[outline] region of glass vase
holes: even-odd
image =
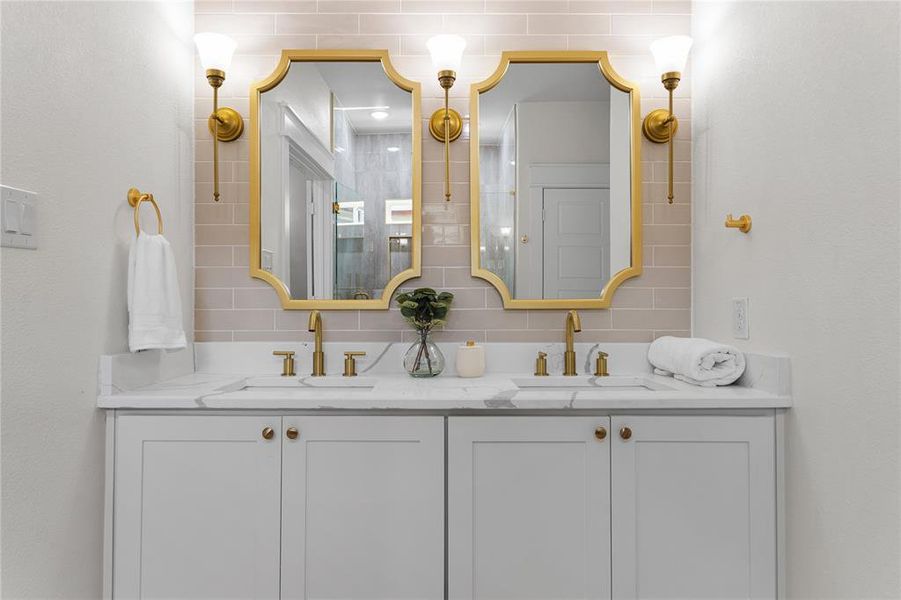
[[[412,344],[404,356],[404,367],[409,374],[414,377],[433,377],[439,375],[443,370],[445,366],[445,358],[439,349],[437,345],[430,340],[428,331],[419,331],[420,339]]]

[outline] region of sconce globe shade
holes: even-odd
[[[655,61],[658,73],[662,74],[670,72],[683,72],[686,64],[689,51],[693,41],[689,36],[679,35],[662,38],[655,41],[650,45],[650,49]]]
[[[228,70],[237,44],[234,39],[226,35],[217,33],[207,32],[195,34],[194,39],[197,48],[203,68],[207,70],[213,69],[222,71],[224,72]]]
[[[459,36],[450,34],[444,34],[431,37],[426,43],[434,68],[438,71],[447,70],[458,71],[461,64],[463,52],[466,45],[466,40]]]

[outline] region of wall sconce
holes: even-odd
[[[218,89],[223,83],[225,79],[225,73],[229,66],[237,43],[231,38],[225,35],[216,33],[198,33],[193,37],[209,84],[213,89],[213,109],[208,119],[208,126],[213,137],[214,187],[213,197],[214,201],[219,202],[219,175],[218,142],[228,142],[238,139],[243,132],[244,123],[239,113],[233,109],[228,107],[218,108]]]
[[[680,82],[681,74],[684,69],[692,42],[691,38],[687,36],[672,36],[657,40],[651,44],[650,49],[654,57],[657,68],[661,75],[661,80],[669,95],[669,109],[657,109],[650,112],[643,120],[643,133],[648,140],[655,143],[669,143],[668,162],[668,193],[667,197],[669,204],[673,204],[673,140],[678,128],[678,122],[673,110],[673,92]]]
[[[460,67],[462,56],[466,43],[463,37],[445,34],[432,37],[427,42],[434,68],[438,71],[438,80],[440,85],[444,90],[444,108],[436,110],[432,115],[429,122],[429,130],[434,139],[445,144],[445,201],[451,200],[449,157],[449,143],[459,138],[463,129],[463,121],[461,115],[456,111],[449,108],[449,90],[454,84],[456,77],[456,70]]]

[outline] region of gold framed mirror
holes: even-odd
[[[277,67],[269,77],[250,86],[250,275],[272,285],[284,309],[388,309],[394,291],[404,282],[421,275],[421,84],[405,79],[392,67],[387,50],[283,50]]]
[[[611,66],[606,51],[504,51],[498,69],[486,80],[472,84],[470,115],[471,219],[471,275],[487,280],[499,291],[505,309],[609,308],[618,285],[642,272],[641,164],[640,159],[640,96],[638,87],[619,76]]]

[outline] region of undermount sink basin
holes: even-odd
[[[300,390],[311,389],[333,389],[372,390],[375,386],[377,381],[371,378],[357,377],[301,377],[262,376],[264,377],[251,377],[246,379],[242,389],[247,390],[252,390],[256,388],[287,388]]]
[[[604,377],[584,376],[537,376],[529,378],[519,378],[511,380],[521,391],[570,391],[574,392],[589,391],[597,392],[628,391],[663,391],[672,389],[668,387],[641,376],[608,376]]]

